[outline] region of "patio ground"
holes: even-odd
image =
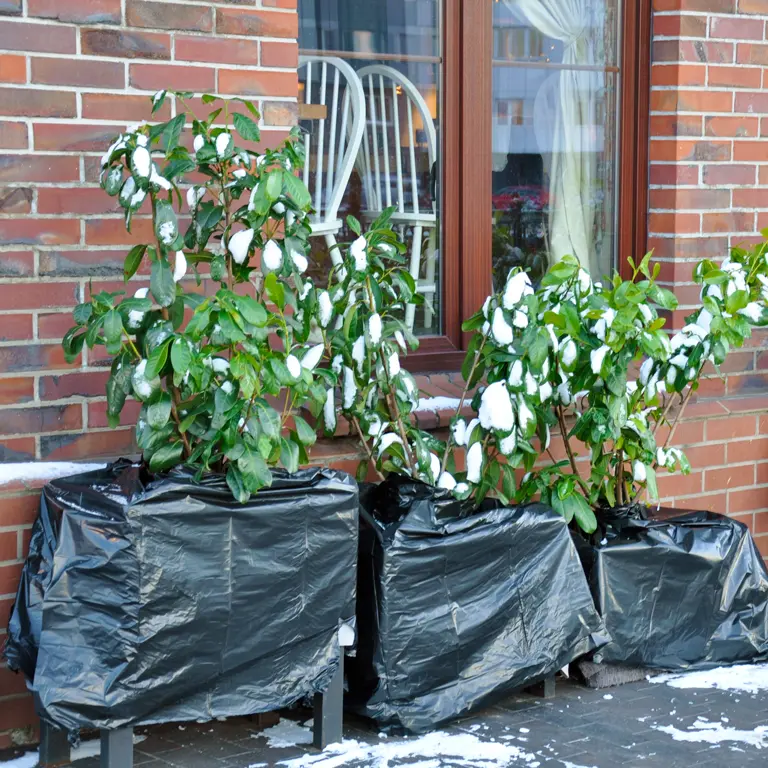
[[[515,695],[488,709],[434,733],[407,738],[380,734],[365,721],[346,717],[345,742],[320,753],[310,747],[310,711],[287,712],[278,725],[260,730],[247,718],[205,724],[169,725],[137,729],[136,768],[396,768],[499,768],[519,766],[530,768],[668,768],[700,766],[747,768],[768,765],[768,665],[753,665],[657,682],[646,681],[597,691],[559,680],[555,699],[545,700],[526,694]],[[75,760],[74,768],[98,768],[98,756]],[[730,691],[712,687],[713,683],[735,687]]]

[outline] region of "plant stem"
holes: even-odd
[[[589,498],[589,490],[587,485],[581,476],[576,463],[575,456],[571,448],[568,436],[568,431],[566,425],[562,405],[556,406],[556,412],[561,432],[564,442],[565,450],[575,477],[587,498]]]
[[[357,417],[353,415],[352,422],[358,434],[360,440],[367,455],[369,463],[373,466],[381,482],[385,479],[383,475],[376,466],[375,460],[373,456],[372,450],[364,436]]]
[[[617,469],[617,493],[616,498],[620,506],[623,505],[625,499],[624,476],[624,453],[622,449],[619,453],[619,463]]]
[[[677,413],[674,420],[671,425],[670,431],[664,444],[663,449],[666,449],[669,445],[674,435],[675,430],[689,401],[694,391],[692,387],[689,387],[688,391],[682,401],[680,408]]]
[[[489,336],[485,335],[481,344],[475,353],[472,366],[461,396],[459,404],[456,411],[456,417],[460,416],[467,395],[469,390],[469,385],[472,380],[481,356],[484,347],[488,337]],[[448,437],[446,441],[446,446],[442,458],[440,471],[441,475],[445,470],[453,441],[453,435],[451,430],[449,429]]]

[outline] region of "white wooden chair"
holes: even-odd
[[[312,205],[315,211],[310,220],[313,235],[324,236],[334,264],[341,264],[342,258],[336,243],[336,236],[343,226],[342,220],[338,218],[338,211],[358,155],[365,125],[365,110],[364,93],[360,81],[351,66],[341,58],[321,56],[299,56],[299,75],[304,84],[304,104],[317,106],[316,117],[311,115],[307,118],[316,124],[316,129],[304,135],[306,159],[302,177],[312,196]],[[313,184],[310,185],[310,172],[314,173]]]
[[[436,286],[435,275],[437,255],[437,218],[434,201],[426,208],[418,201],[425,185],[419,182],[416,147],[416,132],[421,128],[425,134],[430,179],[435,168],[437,143],[434,123],[426,102],[414,84],[396,69],[385,65],[369,65],[357,71],[365,92],[367,116],[361,151],[357,164],[363,183],[367,209],[363,214],[366,219],[375,219],[385,207],[396,206],[391,222],[398,226],[403,236],[407,227],[413,228],[409,271],[417,284],[419,292],[425,295],[424,326],[430,328],[433,320]],[[425,279],[420,279],[424,231],[429,233],[426,255]],[[407,327],[414,328],[415,305],[411,304],[406,307],[405,320]],[[394,151],[394,169],[391,160],[390,149]]]

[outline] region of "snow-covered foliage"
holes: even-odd
[[[323,350],[314,338],[309,313],[302,319],[296,307],[296,295],[315,298],[302,274],[307,268],[310,195],[293,171],[303,166],[303,144],[295,131],[280,148],[256,158],[239,143],[259,141],[258,114],[251,103],[241,101],[249,113],[233,113],[227,101],[204,119],[192,117],[194,155],[181,142],[187,120],[187,94],[161,91],[153,99],[153,113],[169,98],[175,98],[178,115],[166,123],[137,125],[118,137],[103,157],[101,184],[124,208],[127,229],[136,211],[151,210],[156,240],[133,247],[125,259],[125,280],[149,278],[149,287],[141,287],[128,299],[123,292],[99,292],[74,309],[75,324],[62,341],[68,358],[75,359],[83,348],[104,345],[113,360],[107,391],[109,424],[116,426],[128,396],[142,401],[136,439],[152,472],[183,463],[202,470],[224,471],[234,496],[241,501],[271,481],[270,467],[281,465],[293,471],[308,460],[307,449],[316,439],[315,430],[294,411],[307,403],[323,408],[327,391],[318,368]],[[218,291],[208,296],[193,289],[202,265]],[[188,173],[207,180],[180,192]],[[266,397],[284,398],[285,407],[277,410]],[[185,232],[179,225],[181,213],[192,217]],[[219,100],[207,95],[201,99],[205,105]],[[222,123],[215,122],[222,112],[229,117]]]

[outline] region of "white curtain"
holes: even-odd
[[[595,184],[597,155],[594,136],[597,98],[599,83],[596,71],[562,69],[559,74],[559,89],[556,97],[554,125],[537,125],[534,116],[534,129],[538,136],[552,136],[551,148],[549,234],[550,259],[557,262],[566,254],[574,255],[594,276],[600,276],[594,239],[595,209]],[[595,57],[588,36],[590,16],[589,0],[503,0],[509,8],[523,14],[530,24],[545,36],[564,42],[563,65],[593,65]],[[540,147],[546,141],[539,138]]]

